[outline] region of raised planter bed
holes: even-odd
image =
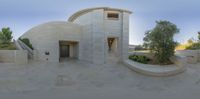
[[[181,57],[175,56],[171,58],[171,62],[172,60],[174,64],[172,65],[167,65],[163,66],[159,65],[154,65],[144,64],[136,62],[133,61],[128,59],[127,61],[126,59],[124,63],[127,65],[125,66],[127,66],[134,71],[138,72],[139,73],[151,76],[161,76],[159,77],[165,76],[169,76],[178,74],[184,72],[186,70],[185,57]]]

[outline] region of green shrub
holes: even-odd
[[[199,43],[194,43],[191,45],[187,47],[186,48],[186,49],[191,50],[195,50],[200,49],[200,43],[198,42]]]
[[[147,50],[149,50],[141,45],[136,45],[135,47],[135,51]]]
[[[145,56],[139,55],[130,55],[129,58],[131,60],[142,63],[146,64],[151,60]]]
[[[16,50],[16,47],[14,43],[11,43],[7,44],[0,44],[0,50]]]
[[[30,48],[33,50],[34,49],[31,43],[30,44],[30,40],[27,38],[22,38],[24,39],[20,38],[18,39],[20,40],[24,43]]]

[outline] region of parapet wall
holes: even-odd
[[[26,64],[28,62],[27,55],[27,51],[25,50],[0,50],[0,63],[11,63],[22,64]]]
[[[200,50],[178,50],[178,52],[177,50],[175,54],[180,56],[184,56],[187,57],[187,62],[190,63],[195,63],[200,62]]]

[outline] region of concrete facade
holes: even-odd
[[[69,46],[69,54],[70,53],[69,57],[74,57],[80,60],[91,62],[97,64],[102,64],[110,61],[110,57],[116,58],[116,61],[122,61],[127,59],[128,57],[129,34],[129,15],[132,13],[129,11],[120,9],[104,7],[94,8],[86,9],[79,11],[71,16],[68,20],[68,22],[62,21],[64,22],[51,22],[40,25],[33,28],[20,37],[23,38],[29,38],[34,48],[37,55],[35,55],[38,60],[59,62],[61,50],[58,49],[63,46],[59,46],[59,41],[71,42],[75,42],[77,43]],[[46,55],[47,52],[49,52],[49,55]],[[109,51],[109,49],[113,49]],[[68,50],[67,46],[66,49]]]
[[[25,50],[0,50],[0,62],[7,63],[12,63],[21,64],[25,64],[29,61],[27,59],[28,55],[27,57],[27,51]]]

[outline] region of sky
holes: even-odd
[[[130,32],[129,43],[137,45],[143,43],[143,39],[145,31],[149,30],[155,27],[155,20],[167,20],[177,25],[180,30],[179,34],[175,35],[174,39],[181,43],[187,42],[186,41],[191,38],[197,39],[197,32],[200,31],[200,0],[0,0],[0,28],[5,27],[10,27],[13,32],[13,35],[16,40],[19,37],[24,33],[35,26],[46,22],[53,21],[67,21],[70,16],[74,13],[78,11],[86,8],[99,7],[109,7],[125,9],[129,10],[133,12],[130,16]]]

